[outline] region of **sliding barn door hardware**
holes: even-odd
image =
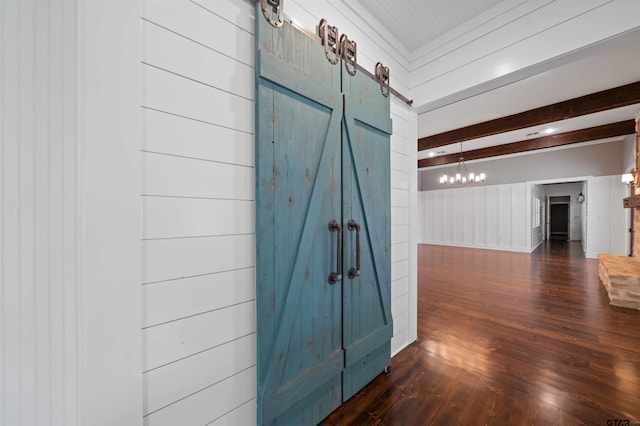
[[[321,43],[324,48],[325,54],[330,63],[334,65],[338,63],[341,55],[341,42],[339,44],[338,27],[329,25],[325,19],[321,19],[318,28],[318,33],[320,37]]]
[[[280,27],[283,25],[282,12],[282,4],[284,0],[259,0],[261,4],[262,10],[265,17],[270,24],[275,27]]]
[[[342,34],[340,38],[340,43],[341,55],[343,59],[345,64],[345,68],[351,76],[355,76],[357,69],[357,45],[355,41],[349,39],[346,34]]]
[[[390,73],[389,68],[384,66],[381,62],[378,62],[375,67],[375,72],[376,80],[380,83],[383,96],[387,97],[389,96],[390,82]]]
[[[337,27],[328,25],[326,19],[321,19],[317,29],[317,34],[301,26],[295,22],[282,11],[282,6],[283,0],[258,0],[261,4],[264,15],[268,22],[275,27],[281,27],[285,20],[291,25],[303,33],[308,37],[319,42],[325,50],[325,54],[330,63],[335,65],[342,57],[345,61],[345,66],[350,75],[355,75],[357,69],[372,79],[380,83],[383,95],[387,96],[391,93],[406,104],[411,107],[414,101],[407,98],[392,87],[391,88],[388,67],[382,67],[381,71],[377,70],[378,66],[377,64],[373,74],[357,63],[357,47],[355,41],[349,41],[349,48],[343,48],[341,39]],[[345,57],[344,50],[349,50]],[[378,77],[379,72],[382,77]]]

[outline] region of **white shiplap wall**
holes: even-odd
[[[143,88],[142,113],[145,133],[142,148],[144,160],[143,209],[143,346],[144,423],[150,425],[203,424],[255,424],[255,247],[254,156],[253,133],[254,125],[253,10],[249,2],[200,0],[196,1],[145,2],[141,20]]]
[[[528,205],[526,197],[526,183],[426,191],[420,192],[420,216],[422,220],[422,242],[426,244],[435,244],[525,252],[530,251],[527,241]]]
[[[253,7],[251,3],[228,0],[167,1],[148,1],[142,13],[142,52],[144,142],[142,147],[145,166],[143,192],[143,343],[144,423],[150,425],[201,424],[255,424],[255,217],[254,186],[254,70]],[[394,318],[393,353],[415,340],[415,292],[411,292],[412,269],[415,265],[409,230],[411,219],[411,192],[416,193],[415,151],[411,149],[417,127],[415,115],[399,102],[392,101],[393,132],[391,148],[392,176],[392,310]],[[314,6],[322,14],[327,4],[286,3],[286,12],[310,21],[308,28],[315,28]],[[370,44],[370,55],[376,57],[375,44]]]
[[[0,6],[0,117],[0,178],[1,190],[0,213],[0,397],[0,425],[78,425],[78,336],[79,304],[76,242],[78,237],[77,136],[75,124],[76,104],[75,32],[77,8],[73,2],[48,3],[1,1]]]

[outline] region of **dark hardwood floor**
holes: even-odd
[[[631,424],[640,421],[640,311],[611,307],[597,274],[598,260],[584,258],[580,243],[549,241],[531,254],[425,245],[419,246],[418,313],[418,340],[393,358],[389,375],[382,374],[324,421],[323,425],[437,425],[460,424],[478,425],[573,424],[629,424],[608,422],[612,419],[626,419]]]

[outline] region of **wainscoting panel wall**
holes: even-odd
[[[586,225],[587,231],[587,242],[586,257],[597,258],[598,253],[605,253],[625,256],[629,254],[629,235],[628,230],[630,222],[629,209],[624,209],[622,199],[627,196],[627,186],[622,184],[620,175],[588,178],[586,195],[587,217]]]
[[[420,216],[422,220],[422,242],[428,244],[437,244],[528,252],[527,235],[527,215],[531,213],[527,211],[526,183],[505,185],[474,187],[419,192]]]

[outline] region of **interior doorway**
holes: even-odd
[[[566,241],[570,239],[570,196],[553,196],[549,197],[548,234],[548,239]]]

